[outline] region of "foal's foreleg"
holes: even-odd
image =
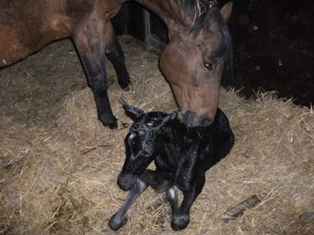
[[[110,219],[108,223],[108,225],[111,229],[116,231],[122,227],[127,221],[126,214],[128,210],[133,204],[140,195],[146,190],[149,185],[139,179],[137,179],[137,181],[133,188],[129,193],[126,199],[121,207],[118,212],[113,215]]]
[[[178,209],[178,196],[176,191],[174,187],[171,188],[166,191],[166,195],[167,199],[168,200],[171,207],[172,213],[174,214]]]
[[[183,191],[183,200],[179,208],[174,208],[173,212],[173,216],[171,222],[171,226],[173,230],[180,230],[185,229],[188,225],[190,221],[190,211],[191,207],[195,200],[202,190],[205,180],[205,179],[199,181],[197,186],[187,191]]]
[[[187,192],[184,192],[184,198],[179,208],[178,209],[173,211],[173,216],[171,222],[171,226],[173,230],[181,230],[186,228],[190,221],[190,209],[196,197],[194,190],[191,190]]]
[[[119,84],[122,89],[127,89],[130,83],[129,77],[125,64],[125,59],[123,51],[118,41],[114,30],[112,25],[110,21],[107,23],[106,30],[105,40],[106,46],[106,54],[108,58],[113,65],[117,75],[118,81]]]
[[[145,170],[140,176],[137,180],[136,184],[134,186],[128,195],[126,199],[121,207],[118,212],[111,217],[108,223],[108,225],[111,229],[116,230],[117,230],[123,226],[127,221],[126,214],[128,210],[133,204],[140,195],[146,190],[148,186],[150,186],[159,193],[163,192],[169,189],[171,186],[170,182],[165,180],[161,175],[161,174],[155,171],[149,170]]]

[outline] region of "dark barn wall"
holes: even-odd
[[[234,52],[233,71],[225,71],[222,81],[223,87],[232,87],[236,89],[242,89],[241,93],[248,98],[261,88],[266,91],[271,91],[276,90],[279,97],[296,98],[295,103],[309,106],[314,103],[314,8],[314,4],[313,0],[302,0],[298,1],[292,0],[234,0],[232,16],[229,21],[229,25],[233,39]],[[114,20],[114,24],[119,34],[127,33],[144,42],[147,38],[147,33],[145,36],[145,28],[143,7],[136,3],[132,2],[124,5],[119,14]],[[150,34],[155,38],[163,43],[167,42],[166,30],[165,27],[158,17],[151,13],[149,14],[151,30]],[[229,0],[218,0],[221,7]]]
[[[128,34],[138,39],[139,40],[144,41],[145,39],[145,32],[144,15],[143,11],[144,9],[140,4],[133,2],[126,2],[128,3],[123,4],[121,9],[119,12],[112,20],[113,25],[115,29],[116,34],[119,36],[123,34]]]
[[[112,20],[114,27],[116,31],[117,35],[128,34],[144,42],[148,48],[153,49],[157,49],[159,52],[168,41],[167,36],[167,30],[165,26],[159,17],[153,13],[146,9],[141,5],[135,2],[129,2],[124,4],[118,14]],[[146,24],[145,21],[150,20]],[[151,48],[155,46],[157,48]]]
[[[229,85],[238,89],[243,88],[242,93],[248,96],[254,94],[253,89],[256,91],[261,87],[267,91],[277,90],[279,97],[296,98],[295,103],[308,106],[314,103],[314,17],[314,2],[311,0],[302,0],[298,1],[292,0],[265,0],[261,1],[257,0],[239,0],[234,2],[234,6],[232,16],[229,23],[233,38],[234,52],[234,66],[233,77],[231,80],[225,79],[224,85]]]

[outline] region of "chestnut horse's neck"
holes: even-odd
[[[141,4],[149,9],[155,13],[163,20],[166,25],[168,29],[169,37],[172,33],[176,33],[176,31],[183,27],[190,29],[192,26],[196,18],[213,6],[217,1],[201,0],[134,0]]]

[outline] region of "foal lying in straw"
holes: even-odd
[[[165,192],[173,213],[171,223],[172,230],[181,230],[186,228],[190,220],[190,209],[195,199],[201,192],[205,182],[205,172],[216,163],[227,155],[233,146],[234,140],[234,136],[229,124],[228,119],[222,111],[218,109],[214,122],[208,127],[204,127],[188,128],[177,119],[176,113],[168,114],[161,112],[152,112],[146,113],[123,102],[126,113],[135,121],[125,139],[126,151],[126,158],[121,172],[118,177],[118,184],[122,190],[131,190],[119,211],[111,217],[108,224],[111,229],[116,230],[120,228],[127,222],[126,213],[139,196],[150,186],[158,193]],[[178,206],[178,197],[174,186],[177,186],[183,193],[184,198],[180,206]],[[146,169],[153,160],[155,161],[156,171]]]

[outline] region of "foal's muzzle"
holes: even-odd
[[[137,179],[138,178],[133,175],[129,174],[124,174],[120,173],[118,177],[117,183],[120,188],[125,191],[128,191],[132,189],[135,184]]]

